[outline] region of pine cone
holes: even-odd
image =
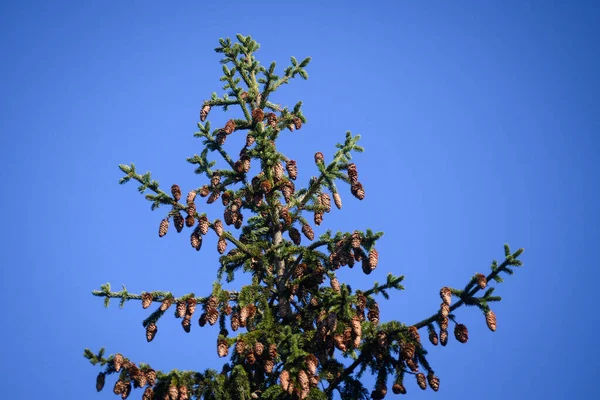
[[[308,390],[310,386],[309,383],[309,377],[305,370],[300,370],[298,373],[298,383],[299,383],[302,390]]]
[[[418,330],[415,326],[411,326],[408,328],[408,332],[411,338],[415,341],[419,343],[420,343],[420,336]]]
[[[450,307],[449,305],[445,303],[441,303],[440,307],[440,311],[439,313],[441,317],[446,317],[449,315],[450,311]]]
[[[482,290],[486,288],[487,284],[487,280],[486,276],[480,273],[479,272],[476,276],[476,280],[478,285]]]
[[[291,132],[294,132],[295,129],[294,124],[290,124],[289,123],[288,128]]]
[[[220,191],[218,190],[214,190],[210,195],[208,199],[207,200],[207,204],[211,204],[215,202],[220,196]]]
[[[368,258],[363,258],[362,261],[362,269],[365,274],[368,275],[374,270],[372,269]]]
[[[144,392],[142,396],[142,400],[153,400],[155,395],[154,390],[151,388],[153,387],[147,387]]]
[[[323,214],[324,213],[315,211],[314,214],[314,223],[318,226],[322,223],[323,219]]]
[[[401,350],[401,358],[404,360],[410,360],[414,358],[415,352],[415,345],[412,343],[402,343]]]
[[[451,305],[451,301],[452,295],[451,289],[447,287],[443,287],[440,291],[440,296],[445,304],[449,306]]]
[[[223,232],[223,226],[221,221],[217,219],[217,221],[216,219],[213,226],[215,231],[215,232],[219,237],[222,236]]]
[[[404,386],[400,383],[395,383],[392,387],[392,392],[395,394],[406,394],[406,390]]]
[[[191,316],[194,314],[197,304],[197,302],[195,298],[188,298],[186,302],[187,304],[187,309],[186,314]]]
[[[289,233],[290,238],[294,244],[298,246],[301,242],[301,238],[300,233],[296,228],[292,227],[293,228],[290,228],[288,233]]]
[[[351,323],[352,331],[355,336],[361,336],[362,334],[362,330],[360,318],[356,316],[354,316],[353,318],[352,316]]]
[[[324,162],[324,156],[322,152],[317,152],[316,154],[315,152],[314,159],[316,164],[323,162]]]
[[[240,325],[238,314],[233,314],[231,317],[231,328],[233,331],[237,331]]]
[[[236,127],[236,126],[234,121],[230,119],[231,120],[228,120],[224,128],[223,129],[223,133],[224,131],[227,135],[232,134]]]
[[[209,223],[208,218],[204,215],[203,215],[199,217],[198,222],[198,229],[200,234],[205,235],[207,234],[209,227]]]
[[[146,326],[146,336],[147,342],[151,342],[154,338],[157,332],[157,327],[155,323],[153,321]]]
[[[458,341],[462,343],[466,343],[468,340],[468,331],[466,326],[462,324],[458,324],[455,326],[454,333],[455,337]]]
[[[177,212],[173,217],[174,224],[177,231],[179,233],[181,232],[184,226],[184,219],[181,213]]]
[[[486,314],[486,323],[488,327],[491,331],[496,331],[497,325],[496,317],[495,313],[491,310],[488,310]]]
[[[417,363],[413,360],[415,359],[410,359],[406,360],[406,362],[407,366],[412,370],[410,371],[417,372],[419,368]]]
[[[254,345],[254,352],[258,357],[262,356],[262,355],[264,351],[264,345],[260,342],[256,342]]]
[[[211,308],[207,313],[207,319],[208,323],[212,326],[218,321],[219,314],[217,309],[215,308]]]
[[[280,373],[279,378],[281,387],[284,392],[288,391],[290,384],[290,376],[288,370],[284,370]]]
[[[180,188],[179,185],[175,184],[173,186],[172,184],[171,191],[172,195],[176,202],[178,202],[181,198],[182,193]]]
[[[274,366],[274,361],[272,360],[266,360],[264,364],[264,367],[265,373],[270,374],[272,373]]]
[[[161,222],[159,226],[159,237],[162,237],[166,235],[168,231],[169,225],[169,220],[166,218],[164,218]]]
[[[442,330],[447,330],[449,321],[448,317],[444,317],[442,316],[438,318],[439,325]]]
[[[261,187],[262,191],[266,194],[268,194],[270,193],[272,189],[272,185],[270,181],[268,180],[263,180],[261,183]]]
[[[320,202],[325,208],[325,212],[330,212],[331,210],[331,201],[330,197],[328,193],[322,193],[319,197]]]
[[[176,318],[183,318],[185,315],[187,307],[186,301],[182,300],[181,300],[177,302],[176,307]]]
[[[418,373],[416,376],[416,378],[418,385],[422,390],[426,390],[427,386],[427,381],[425,375],[422,373]]]
[[[214,172],[212,175],[211,180],[211,186],[214,187],[218,186],[220,182],[221,178],[220,174],[218,172]]]
[[[198,251],[200,250],[202,243],[202,238],[199,233],[199,229],[195,229],[192,233],[190,237],[190,243],[192,247]]]
[[[113,366],[116,372],[118,372],[120,371],[123,364],[124,360],[123,356],[119,353],[118,353],[114,355],[113,362]]]
[[[342,208],[342,202],[340,194],[338,192],[334,192],[333,195],[334,202],[337,208],[340,209]]]
[[[211,107],[210,105],[206,104],[204,104],[200,112],[200,116],[201,122],[204,122],[210,111]]]
[[[185,225],[188,227],[192,227],[194,225],[195,221],[194,217],[191,215],[187,215],[185,219]]]
[[[104,388],[105,382],[105,373],[101,372],[100,372],[97,377],[96,380],[96,388],[97,392],[99,392]]]
[[[303,121],[298,117],[294,117],[292,121],[293,121],[294,125],[297,130],[301,129]]]
[[[291,186],[287,184],[286,184],[282,186],[281,190],[283,195],[286,202],[287,203],[289,203],[291,199],[291,197],[293,193]]]
[[[178,400],[179,395],[179,391],[176,385],[171,384],[168,388],[168,393],[170,400]]]
[[[220,237],[218,241],[217,248],[217,249],[220,254],[224,254],[225,251],[227,247],[227,243],[225,238],[224,237]]]
[[[338,279],[334,277],[330,279],[330,285],[334,292],[339,294],[340,292],[341,294],[341,288],[338,280],[336,280]]]
[[[431,329],[429,331],[429,339],[432,344],[432,345],[437,346],[438,344],[438,336],[435,330]]]
[[[377,267],[378,263],[378,253],[376,249],[374,247],[369,253],[369,259],[368,257],[370,269],[371,268],[373,270]]]
[[[209,187],[206,185],[204,185],[200,190],[200,195],[201,197],[205,197],[209,195],[210,191]]]
[[[195,217],[197,211],[195,203],[192,202],[187,205],[186,211],[188,215],[188,217]],[[188,227],[191,227],[191,225],[188,225]],[[193,226],[193,221],[192,224]]]
[[[375,325],[379,324],[379,308],[377,304],[378,303],[373,303],[373,305],[369,310],[368,317],[369,321]]]
[[[277,126],[277,118],[276,114],[272,113],[269,113],[266,115],[268,124],[273,128],[276,128]]]
[[[305,359],[308,370],[312,376],[317,374],[318,361],[317,357],[312,354],[309,354]]]
[[[352,233],[351,240],[351,247],[354,249],[359,249],[361,245],[362,239],[359,231],[355,231]]]
[[[123,381],[119,379],[116,382],[113,389],[114,394],[119,395],[125,393],[127,384]]]
[[[157,375],[156,373],[153,369],[149,369],[151,370],[146,371],[146,378],[149,385],[153,387],[156,382]]]
[[[304,224],[302,227],[302,231],[306,238],[310,240],[310,241],[314,240],[314,232],[309,224]]]
[[[191,330],[191,316],[187,315],[185,315],[181,323],[182,327],[186,333],[189,333]]]
[[[188,204],[193,203],[196,197],[196,193],[195,191],[191,191],[187,194],[186,203]]]
[[[362,200],[365,198],[365,192],[363,187],[361,183],[360,182],[356,182],[356,183],[351,185],[351,192],[357,199]]]
[[[447,330],[443,329],[440,332],[440,344],[445,347],[448,341],[448,334]]]
[[[143,293],[141,297],[143,310],[144,309],[147,309],[152,303],[153,299],[153,295],[150,293],[146,292],[144,293]]]
[[[180,386],[179,389],[179,395],[178,400],[189,400],[189,397],[188,390],[186,386]]]
[[[217,342],[217,351],[218,355],[220,358],[224,357],[228,355],[229,346],[226,339],[220,338]]]
[[[354,184],[358,182],[358,174],[356,166],[354,163],[352,163],[347,166],[348,175],[351,181],[351,184]]]
[[[292,160],[288,160],[286,163],[286,168],[290,179],[295,180],[297,177],[297,166],[296,161]]]
[[[282,180],[283,176],[284,170],[282,166],[278,161],[273,167],[273,178],[275,182],[278,182]]]
[[[223,130],[222,130],[218,132],[216,136],[216,140],[217,144],[221,146],[224,144],[225,144],[227,136],[226,132]]]
[[[432,374],[434,373],[429,373],[427,377],[427,379],[432,390],[437,392],[438,391],[440,382],[438,377]]]
[[[254,122],[260,122],[264,120],[265,115],[262,109],[258,108],[257,108],[253,110],[252,111],[252,118]]]
[[[249,351],[246,355],[246,360],[249,365],[251,365],[255,364],[256,360],[256,358],[255,354],[251,351]]]

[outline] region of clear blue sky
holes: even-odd
[[[410,381],[407,385],[411,398],[564,399],[592,399],[599,367],[597,298],[594,273],[598,240],[598,117],[600,12],[593,2],[506,1],[409,2],[317,1],[271,3],[186,1],[4,2],[0,9],[1,90],[2,208],[2,273],[4,312],[0,366],[4,398],[116,399],[109,389],[96,395],[93,382],[98,371],[81,356],[84,347],[119,352],[163,370],[220,367],[215,348],[217,328],[194,328],[186,335],[175,318],[165,318],[153,343],[146,343],[141,322],[148,314],[137,302],[107,309],[89,293],[103,283],[126,284],[130,291],[171,290],[176,294],[208,294],[216,272],[216,239],[207,239],[200,254],[192,250],[185,234],[157,238],[157,226],[167,209],[152,212],[134,184],[120,187],[118,164],[135,162],[140,171],[150,170],[166,189],[175,182],[187,190],[205,183],[184,160],[202,149],[194,135],[200,104],[214,91],[221,93],[219,56],[214,51],[218,38],[250,33],[262,46],[257,55],[264,65],[275,59],[281,72],[291,57],[313,56],[308,81],[298,80],[282,88],[273,100],[291,106],[302,99],[308,122],[300,132],[284,135],[280,147],[299,164],[301,183],[317,172],[312,161],[315,150],[330,158],[346,130],[361,134],[366,152],[355,158],[368,197],[360,203],[344,188],[344,209],[325,216],[324,227],[343,230],[372,228],[386,233],[379,245],[380,265],[368,278],[355,269],[340,276],[358,289],[392,272],[406,274],[406,290],[381,303],[382,320],[397,319],[410,323],[434,312],[440,303],[438,292],[443,285],[461,287],[474,272],[487,272],[491,260],[503,258],[503,243],[524,248],[525,266],[496,290],[505,299],[495,307],[499,330],[491,334],[477,309],[460,310],[457,317],[470,328],[470,342],[464,346],[452,339],[446,348],[433,348],[429,359],[441,380],[440,393],[422,392]],[[215,110],[211,116],[216,124],[235,114]],[[218,206],[207,211],[215,219]]]

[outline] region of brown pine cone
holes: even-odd
[[[334,192],[333,195],[334,202],[337,208],[340,209],[342,208],[342,202],[340,194],[338,192]]]
[[[118,353],[114,355],[113,360],[113,366],[116,372],[118,372],[120,371],[123,364],[124,360],[123,356],[119,353]]]
[[[447,287],[443,287],[440,291],[440,296],[444,303],[449,306],[451,305],[451,301],[452,295],[451,289]]]
[[[201,122],[204,122],[210,111],[211,107],[210,105],[206,104],[204,104],[200,112],[200,116]]]
[[[152,303],[153,299],[153,295],[151,293],[145,292],[144,292],[141,297],[143,310],[144,309],[147,309]]]
[[[379,259],[377,250],[374,248],[369,252],[369,256],[368,259],[370,268],[373,270],[377,267],[378,263],[378,259]]]
[[[239,317],[237,313],[236,313],[231,316],[231,328],[233,331],[237,331],[240,325]]]
[[[161,222],[159,226],[159,237],[162,237],[166,235],[168,231],[169,225],[169,220],[166,218],[164,218]]]
[[[218,172],[214,172],[212,175],[211,180],[211,186],[214,187],[218,186],[221,180],[221,177],[219,173]]]
[[[190,243],[192,247],[198,251],[200,250],[202,243],[202,238],[199,233],[199,229],[195,229],[192,233],[190,237]]]
[[[185,225],[188,227],[190,227],[194,226],[195,220],[194,216],[192,215],[187,215],[185,219]]]
[[[272,113],[269,113],[266,115],[268,124],[273,128],[276,128],[277,126],[277,118],[276,114]]]
[[[488,327],[491,331],[496,331],[497,325],[496,317],[495,313],[491,310],[488,310],[486,314],[486,323]]]
[[[432,344],[432,345],[437,346],[438,344],[438,336],[435,330],[431,329],[429,331],[429,339]]]
[[[231,119],[229,120],[228,120],[225,126],[222,131],[226,133],[225,134],[229,135],[229,134],[233,133],[236,127],[236,126],[235,122]]]
[[[174,214],[173,219],[174,224],[177,231],[179,233],[181,232],[184,226],[184,219],[180,212],[176,212],[178,213]]]
[[[150,386],[154,386],[154,385],[156,382],[157,375],[156,372],[152,369],[146,371],[146,376],[147,382]]]
[[[455,337],[458,341],[462,343],[466,343],[468,340],[468,330],[466,326],[462,324],[458,324],[455,326],[454,333]]]
[[[300,233],[296,228],[292,227],[288,231],[290,238],[294,244],[298,246],[301,242],[301,238]]]
[[[418,330],[415,326],[412,326],[408,327],[408,332],[411,338],[415,341],[419,343],[420,343],[420,336]]]
[[[416,376],[416,378],[418,385],[422,390],[426,390],[427,386],[427,381],[425,375],[422,373],[418,373]]]
[[[312,354],[311,354],[306,357],[305,361],[306,361],[307,368],[311,375],[316,375],[317,373],[318,361],[317,357]]]
[[[154,391],[152,387],[147,387],[144,392],[142,396],[142,400],[153,400],[155,395]]]
[[[223,130],[222,130],[218,132],[216,136],[216,143],[221,146],[224,144],[225,144],[227,136],[226,132]]]
[[[355,231],[352,233],[351,240],[351,246],[353,249],[357,249],[361,247],[361,245],[362,239],[359,231]]]
[[[188,215],[188,217],[195,217],[197,211],[195,203],[192,202],[187,205],[186,211]],[[190,225],[187,226],[190,227]],[[193,226],[193,221],[192,224]]]
[[[314,240],[314,232],[309,224],[304,224],[302,227],[302,231],[305,236],[311,241]]]
[[[319,197],[319,201],[325,208],[325,212],[330,212],[331,210],[331,201],[330,197],[328,193],[322,193]]]
[[[482,290],[486,288],[487,284],[487,280],[486,276],[480,273],[479,272],[476,276],[476,280],[478,285]]]
[[[113,389],[114,394],[119,395],[125,393],[127,384],[123,381],[119,379],[116,382]]]
[[[316,152],[314,156],[315,163],[319,163],[324,162],[324,156],[322,152]]]
[[[256,361],[256,357],[254,353],[251,351],[249,351],[246,355],[246,361],[247,361],[249,365],[253,365]]]
[[[209,223],[208,218],[204,215],[203,215],[199,217],[198,222],[198,229],[200,234],[205,235],[207,234],[209,227]]]
[[[264,351],[264,346],[261,342],[257,342],[254,344],[254,348],[253,350],[256,356],[261,357]]]
[[[265,115],[262,109],[258,108],[252,110],[252,117],[253,121],[258,122],[262,122],[265,116]]]
[[[447,330],[443,329],[440,332],[440,344],[445,347],[448,341],[448,334]]]
[[[347,168],[349,179],[350,177],[351,184],[354,184],[358,182],[358,174],[356,166],[354,163],[350,163],[352,164],[348,164]]]
[[[179,389],[179,395],[178,400],[189,400],[189,395],[188,390],[186,386],[180,386]]]
[[[271,359],[275,359],[278,357],[277,346],[275,343],[271,343],[270,345],[269,343],[269,356]]]
[[[203,185],[205,186],[202,186],[199,193],[201,197],[205,197],[209,195],[210,191],[209,187],[207,185]]]
[[[362,200],[365,198],[365,191],[361,183],[360,182],[356,182],[356,183],[351,185],[351,192],[357,199]]]
[[[284,370],[280,373],[279,378],[281,387],[284,392],[287,392],[289,388],[290,384],[290,376],[288,370]]]
[[[293,121],[294,125],[297,130],[301,129],[303,121],[298,117],[294,117],[292,121]]]
[[[439,325],[442,330],[447,330],[449,321],[448,317],[446,317],[440,316],[438,319]]]
[[[394,383],[394,385],[392,387],[392,392],[395,394],[406,394],[406,390],[404,386],[400,383]]]
[[[440,306],[440,310],[439,314],[443,317],[447,317],[449,315],[450,311],[450,306],[447,304],[443,302]]]
[[[341,289],[340,284],[336,277],[334,277],[330,279],[330,285],[334,292],[338,294],[341,293]]]
[[[172,195],[176,202],[178,202],[181,198],[182,193],[180,188],[179,185],[175,184],[173,186],[172,184],[171,191]]]
[[[219,314],[217,309],[216,308],[212,308],[207,311],[207,319],[208,323],[212,326],[218,321]]]
[[[415,345],[412,343],[402,343],[401,350],[401,358],[404,360],[410,360],[414,358],[415,350]]]
[[[217,342],[217,351],[218,355],[220,358],[224,357],[228,355],[229,346],[227,340],[223,338],[219,338]]]
[[[207,200],[207,204],[211,204],[215,202],[220,196],[220,191],[218,190],[214,190],[210,195]]]
[[[187,307],[187,305],[186,301],[182,300],[181,300],[176,303],[176,318],[183,318],[185,315]]]
[[[153,321],[146,326],[146,336],[147,342],[151,342],[154,338],[156,335],[157,331],[157,327],[155,323]]]
[[[170,297],[166,297],[161,303],[160,310],[164,312],[165,311],[172,305],[172,298]]]
[[[264,363],[264,369],[266,374],[271,374],[273,370],[274,366],[274,361],[272,360],[266,360]]]
[[[186,203],[188,204],[193,203],[196,197],[196,193],[195,191],[191,191],[187,194]]]
[[[216,219],[213,226],[215,231],[215,232],[219,237],[222,236],[223,232],[223,226],[221,221],[217,219],[217,221]]]
[[[179,391],[177,387],[173,384],[171,384],[168,388],[167,392],[170,399],[171,400],[178,400],[179,395]]]
[[[430,372],[427,377],[427,379],[429,383],[429,385],[432,389],[433,390],[437,392],[438,391],[440,382],[438,377],[437,377]]]
[[[323,213],[321,212],[315,211],[314,214],[314,223],[318,226],[322,223],[323,219]]]
[[[185,315],[181,323],[182,327],[186,333],[189,333],[191,330],[191,316],[187,315]]]
[[[292,160],[288,160],[286,163],[286,168],[290,179],[295,180],[297,177],[297,166],[296,161]]]

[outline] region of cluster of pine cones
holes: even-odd
[[[149,368],[140,369],[133,363],[126,359],[120,354],[115,354],[112,360],[112,367],[117,373],[122,371],[120,377],[116,382],[113,389],[114,394],[121,395],[122,399],[127,399],[131,392],[132,388],[141,388],[146,387],[142,399],[147,400],[154,399],[154,392],[152,388],[155,384],[157,379],[157,374],[153,369]],[[96,383],[96,390],[99,392],[104,388],[106,375],[103,371],[97,376]],[[175,400],[187,400],[189,397],[175,397]],[[183,388],[187,391],[187,388]]]

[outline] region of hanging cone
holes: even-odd
[[[188,215],[188,216],[195,217],[197,211],[195,203],[192,202],[187,205],[186,211]],[[188,227],[190,227],[189,224]]]
[[[266,360],[264,364],[264,367],[265,373],[270,374],[272,373],[274,366],[274,361],[272,360]]]
[[[190,243],[192,247],[198,251],[200,250],[202,243],[202,238],[199,233],[197,229],[195,229],[192,233],[190,237]]]
[[[478,285],[482,290],[486,288],[487,284],[487,280],[486,276],[480,273],[479,272],[476,276],[476,280]]]
[[[367,300],[366,296],[365,296],[361,293],[360,293],[356,295],[356,303],[357,309],[359,312],[363,312],[366,306]]]
[[[200,327],[204,327],[206,325],[207,321],[207,313],[205,312],[201,314],[198,322]]]
[[[449,306],[451,305],[451,300],[452,294],[451,289],[447,287],[443,287],[440,291],[440,296],[444,303]]]
[[[256,357],[254,353],[251,351],[249,351],[246,355],[246,361],[247,361],[249,365],[253,365],[256,361]]]
[[[419,368],[417,363],[412,359],[409,359],[406,361],[407,366],[412,370],[410,371],[417,372]]]
[[[264,120],[265,115],[262,109],[258,108],[256,108],[252,110],[252,118],[254,122],[260,122]]]
[[[440,308],[440,312],[438,313],[442,316],[440,317],[446,317],[449,315],[450,311],[450,307],[449,305],[445,303],[441,303]]]
[[[168,297],[163,300],[160,307],[160,310],[164,312],[165,311],[171,306],[172,302],[172,298]]]
[[[167,392],[170,399],[171,400],[178,400],[179,395],[179,391],[177,387],[173,384],[171,384],[168,388]]]
[[[269,343],[269,355],[270,359],[276,359],[278,356],[277,350],[277,346],[275,343],[271,343],[270,345]]]
[[[200,190],[200,195],[201,197],[205,197],[209,195],[210,191],[209,187],[206,185],[204,185]]]
[[[288,391],[290,384],[290,376],[288,371],[286,370],[284,370],[280,373],[279,378],[281,387],[283,390],[284,391]]]
[[[105,383],[105,373],[101,372],[100,372],[97,377],[96,380],[96,389],[99,393],[104,387]]]
[[[182,193],[180,188],[179,185],[175,184],[173,186],[172,184],[171,191],[172,195],[176,202],[178,202],[181,198]]]
[[[376,325],[379,323],[379,317],[380,317],[378,304],[374,302],[371,308],[369,308],[368,318],[370,322]]]
[[[412,343],[402,343],[401,351],[400,354],[402,359],[405,360],[410,360],[414,358],[415,352],[415,345]]]
[[[196,196],[196,192],[195,191],[191,191],[187,194],[186,203],[189,204],[194,202]]]
[[[151,370],[146,371],[146,376],[147,382],[150,386],[154,386],[155,382],[156,384],[156,380],[157,376],[156,373],[153,369],[149,369]]]
[[[123,381],[119,379],[115,384],[113,390],[114,394],[119,395],[121,395],[125,393],[127,384]]]
[[[223,226],[221,221],[217,219],[217,221],[216,219],[213,226],[215,231],[215,232],[219,237],[222,236],[223,232]]]
[[[352,233],[351,240],[351,246],[353,249],[357,249],[360,248],[362,239],[359,231],[355,231]]]
[[[276,114],[272,113],[268,113],[266,116],[267,118],[267,122],[270,127],[275,128],[277,127],[277,118]]]
[[[365,192],[363,187],[361,183],[360,182],[356,182],[356,183],[351,185],[351,192],[357,199],[362,200],[365,198]]]
[[[300,370],[298,373],[298,383],[299,383],[302,390],[309,390],[310,387],[309,382],[309,377],[305,370]]]
[[[331,201],[330,197],[328,193],[322,193],[319,197],[320,202],[325,208],[325,212],[330,212],[331,210]]]
[[[427,377],[427,379],[432,390],[437,392],[439,389],[439,385],[440,383],[439,378],[434,375],[430,372]]]
[[[150,293],[144,292],[141,297],[143,310],[144,309],[147,309],[152,303],[153,299],[153,295]]]
[[[262,191],[266,194],[268,194],[270,193],[272,189],[272,185],[270,181],[268,180],[263,180],[261,183],[261,187]]]
[[[468,331],[466,326],[462,324],[458,324],[455,326],[454,333],[455,337],[458,341],[462,343],[466,343],[468,340]]]
[[[303,121],[298,117],[294,117],[292,121],[293,121],[294,125],[294,126],[297,130],[301,129]]]
[[[427,380],[424,374],[422,373],[418,373],[416,376],[416,378],[418,385],[422,390],[426,390],[427,386]]]
[[[166,218],[162,220],[159,226],[159,237],[162,237],[166,235],[168,231],[169,225],[169,220]]]
[[[195,298],[188,298],[186,302],[187,304],[187,309],[186,314],[190,316],[191,316],[194,314],[197,304],[197,302]]]
[[[237,331],[240,325],[238,314],[233,314],[231,317],[231,328],[233,331]]]
[[[338,294],[341,293],[341,289],[339,281],[338,282],[337,278],[334,277],[330,279],[330,285],[334,292]]]
[[[264,346],[261,342],[257,342],[254,344],[254,348],[253,350],[256,356],[260,357],[263,354],[264,350]]]
[[[445,347],[448,341],[448,334],[447,330],[443,329],[440,332],[440,344]]]
[[[342,202],[340,194],[338,192],[334,192],[333,195],[334,202],[337,208],[340,209],[342,208]]]
[[[181,323],[182,327],[186,333],[189,333],[191,330],[191,318],[189,315],[185,315]]]
[[[212,175],[211,180],[211,185],[212,187],[216,187],[219,185],[221,178],[220,174],[218,172],[214,172]]]
[[[438,319],[439,325],[442,330],[447,330],[449,321],[448,317],[446,317],[440,316]]]
[[[370,265],[369,260],[368,258],[363,258],[362,261],[362,269],[365,274],[369,275],[373,270]]]
[[[282,166],[278,161],[274,166],[273,169],[273,178],[275,181],[276,182],[281,181],[283,177],[284,170]]]
[[[392,392],[395,394],[406,394],[406,390],[404,386],[400,383],[394,383],[394,385],[392,387]]]
[[[222,130],[224,133],[228,135],[234,132],[236,125],[234,121],[230,119],[227,122]]]
[[[187,215],[185,219],[185,225],[188,227],[192,227],[194,225],[195,221],[194,217],[191,215]]]
[[[225,238],[222,236],[221,236],[218,241],[217,245],[217,249],[219,253],[220,254],[224,254],[225,251],[227,247],[227,243]]]
[[[113,366],[116,372],[118,372],[120,371],[123,364],[124,360],[123,356],[120,354],[118,353],[114,355],[113,362]]]
[[[181,232],[184,226],[184,219],[181,213],[177,212],[173,217],[173,221],[176,229],[178,233]]]
[[[432,344],[432,345],[437,346],[438,344],[438,336],[435,330],[431,329],[429,331],[429,339]]]
[[[186,386],[180,386],[179,389],[179,395],[178,400],[189,400],[189,395],[188,390]]]
[[[318,364],[318,360],[313,354],[309,354],[305,359],[307,367],[308,370],[311,375],[316,375],[317,371]]]
[[[310,241],[314,240],[314,232],[309,224],[304,224],[302,227],[302,231],[306,238],[310,240]]]
[[[209,309],[216,308],[219,304],[219,300],[216,296],[212,295],[211,295],[206,302],[206,307]]]
[[[205,103],[201,109],[200,114],[201,123],[202,122],[204,122],[210,111],[211,107],[210,105],[206,104]]]
[[[211,308],[207,313],[207,319],[208,323],[212,326],[218,321],[219,314],[217,309],[215,308]]]
[[[323,213],[321,212],[315,211],[314,214],[314,223],[318,226],[322,223],[323,219]]]
[[[491,331],[496,331],[497,325],[496,317],[495,313],[491,310],[488,310],[486,314],[486,323],[488,327]]]
[[[156,335],[157,331],[157,327],[155,323],[151,322],[146,327],[146,336],[147,342],[151,342],[154,338]]]
[[[347,168],[349,179],[350,177],[351,184],[355,184],[358,183],[358,174],[356,166],[354,163],[350,163],[352,164],[348,164]]]
[[[176,318],[183,318],[185,315],[187,307],[186,301],[182,300],[181,300],[177,302],[176,307]]]
[[[322,152],[316,152],[314,156],[315,163],[318,164],[324,162],[324,156]]]
[[[215,202],[220,196],[220,191],[218,190],[214,190],[210,195],[207,200],[207,204],[211,204]]]
[[[152,387],[147,387],[144,392],[142,396],[142,400],[153,400],[155,395],[154,391],[153,391]]]
[[[225,131],[222,130],[218,132],[216,136],[216,141],[218,145],[222,146],[226,141],[227,135]]]
[[[248,133],[246,139],[246,147],[248,147],[252,146],[255,142],[255,138],[252,134]]]
[[[361,336],[362,334],[362,330],[360,318],[356,316],[354,316],[353,318],[352,316],[351,323],[352,333],[356,336]]]
[[[220,338],[217,342],[217,352],[219,357],[221,358],[227,356],[228,354],[229,347],[226,339]]]
[[[409,326],[408,329],[409,336],[415,341],[419,343],[420,343],[420,336],[418,330],[415,326]]]
[[[283,195],[286,202],[287,203],[289,203],[291,199],[292,193],[293,193],[291,188],[290,185],[286,184],[282,186],[281,190]]]
[[[289,233],[290,238],[294,244],[298,246],[301,242],[301,238],[300,233],[296,228],[292,227],[293,228],[290,228],[288,233]]]
[[[292,160],[288,160],[286,163],[286,168],[290,179],[295,180],[297,177],[297,166],[296,161]]]
[[[378,263],[378,259],[379,259],[377,250],[374,247],[369,253],[369,259],[368,257],[370,269],[371,268],[373,270],[377,267]]]
[[[198,230],[201,235],[206,235],[208,231],[209,227],[209,223],[208,218],[204,215],[203,215],[199,217],[198,222]]]

